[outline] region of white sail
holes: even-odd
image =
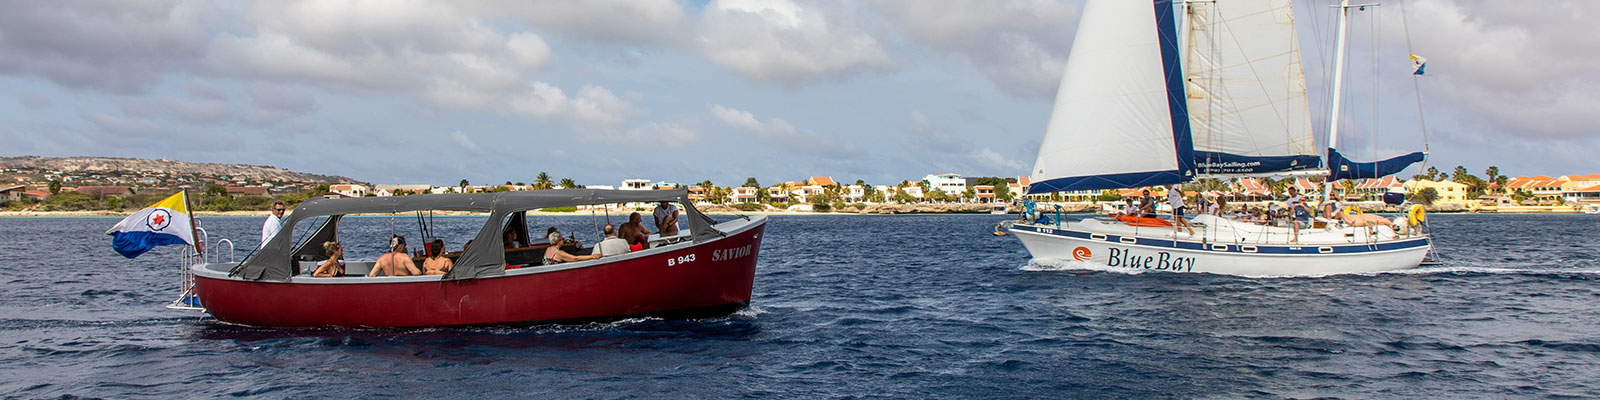
[[[1188,181],[1193,166],[1179,73],[1176,28],[1171,1],[1090,0],[1086,4],[1063,75],[1049,123],[1031,175],[1032,193],[1141,186]]]
[[[1186,88],[1198,173],[1212,175],[1259,174],[1316,168],[1318,163],[1303,72],[1290,0],[1227,0],[1188,2],[1185,65]]]

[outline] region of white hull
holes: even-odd
[[[1171,233],[1160,235],[1150,233],[1163,231],[1170,232],[1171,228],[1142,228],[1149,236],[1096,232],[1068,226],[1017,224],[1010,229],[1037,260],[1072,260],[1092,262],[1110,267],[1177,272],[1195,272],[1250,276],[1314,276],[1334,274],[1391,271],[1413,268],[1419,266],[1430,249],[1427,237],[1396,238],[1365,243],[1281,243],[1235,242],[1226,244],[1187,239],[1184,234],[1174,241]]]

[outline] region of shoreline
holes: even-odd
[[[887,216],[934,215],[995,215],[985,212],[962,212],[958,211],[893,213],[829,212],[772,210],[744,212],[732,212],[721,210],[703,212],[707,215],[819,215],[864,215]],[[0,218],[96,218],[125,217],[138,210],[120,211],[0,211]],[[1493,215],[1497,214],[1514,215],[1587,215],[1580,211],[1568,212],[1484,212],[1460,211],[1430,211],[1429,213],[1446,214]],[[195,213],[194,217],[266,217],[270,213],[265,211],[231,211],[223,212],[201,211]],[[584,210],[569,212],[552,212],[529,210],[526,215],[535,216],[586,216],[591,214]],[[487,216],[488,213],[450,211],[433,213],[436,216]],[[1077,215],[1101,214],[1098,212],[1063,212],[1063,214]],[[389,214],[354,214],[351,216],[389,216]],[[614,212],[609,215],[626,215],[634,211]],[[607,215],[597,211],[594,215]],[[1006,215],[1017,214],[1012,212]]]

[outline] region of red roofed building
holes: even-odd
[[[995,200],[995,187],[992,185],[974,185],[973,189],[975,196],[975,200],[979,203],[993,203]]]
[[[1402,182],[1392,176],[1387,176],[1382,178],[1372,179],[1365,179],[1356,185],[1355,190],[1355,194],[1364,200],[1381,200],[1382,194],[1392,191],[1404,191]]]
[[[814,176],[809,178],[806,182],[807,185],[824,186],[824,187],[831,186],[837,186],[837,183],[830,177],[818,177]]]
[[[227,193],[230,195],[245,195],[268,196],[270,195],[269,188],[257,186],[229,186],[225,188]]]
[[[125,197],[136,193],[134,189],[128,186],[81,186],[75,189],[78,192],[99,198],[108,197]]]
[[[1239,178],[1238,184],[1235,187],[1234,199],[1251,199],[1258,200],[1270,196],[1270,191],[1263,181],[1252,178]]]

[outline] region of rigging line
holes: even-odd
[[[1272,109],[1277,117],[1281,127],[1287,132],[1290,130],[1288,122],[1284,117],[1282,111],[1277,108],[1275,102],[1271,101],[1268,90],[1262,82],[1263,80],[1255,67],[1254,63],[1249,60],[1247,55],[1245,64],[1250,70],[1253,76],[1257,78],[1254,81],[1263,94],[1268,96],[1269,101],[1267,106]],[[1230,35],[1233,39],[1232,41],[1235,47],[1239,49],[1240,53],[1244,53],[1242,45],[1238,42],[1238,38],[1234,35]],[[1254,141],[1255,137],[1252,135],[1247,135],[1251,140],[1252,146],[1259,147]],[[1226,21],[1221,22],[1226,28]],[[1240,110],[1235,110],[1236,115]],[[1233,32],[1230,27],[1229,32]]]
[[[1379,38],[1383,33],[1379,18],[1380,12],[1375,11],[1369,14],[1369,22],[1372,26],[1373,33],[1370,37],[1372,75],[1371,84],[1372,96],[1371,108],[1372,114],[1371,129],[1369,133],[1369,144],[1372,158],[1376,160],[1379,156],[1376,151],[1377,132],[1379,128],[1380,95],[1379,91],[1380,71],[1378,59],[1379,55]]]
[[[1413,74],[1411,78],[1416,96],[1419,124],[1424,142],[1424,155],[1428,154],[1429,150],[1426,125],[1422,104],[1422,96],[1418,82],[1418,75]],[[1407,20],[1407,15],[1404,0],[1398,1],[1401,12],[1401,21],[1407,47],[1408,56],[1414,53],[1411,42]],[[1423,161],[1424,167],[1427,163],[1426,155]]]

